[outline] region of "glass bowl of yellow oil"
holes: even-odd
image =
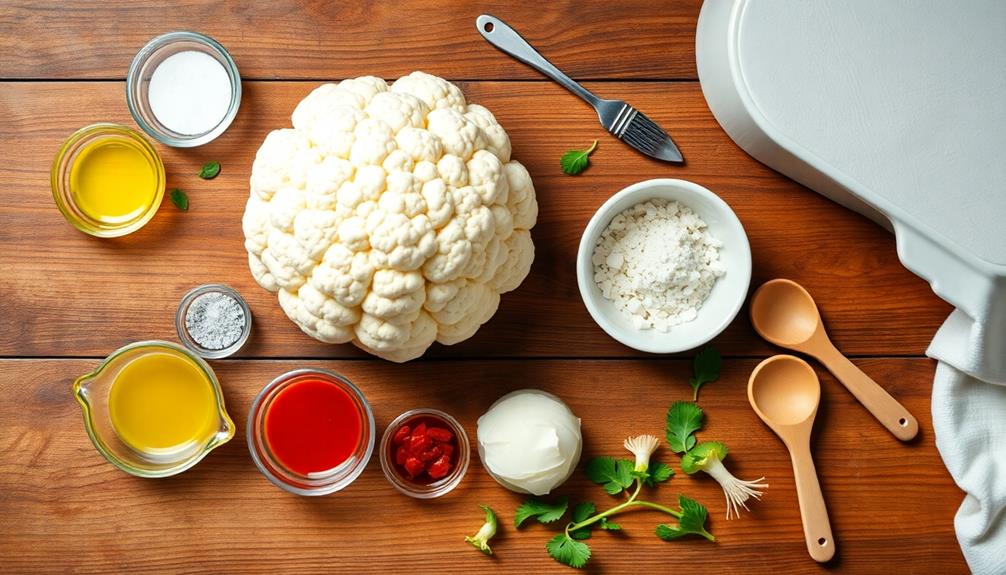
[[[59,209],[68,222],[83,232],[100,237],[119,237],[138,230],[152,218],[161,204],[165,187],[165,174],[162,162],[156,150],[140,133],[127,127],[115,124],[101,123],[84,127],[74,133],[65,141],[54,160],[51,172],[51,186],[54,199]]]
[[[78,378],[73,385],[74,395],[82,407],[86,430],[96,449],[110,462],[121,470],[140,477],[157,478],[178,474],[193,466],[215,448],[229,441],[235,433],[235,426],[226,411],[220,385],[210,366],[190,351],[173,343],[161,341],[145,341],[127,345],[114,352],[94,371]]]

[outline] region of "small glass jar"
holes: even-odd
[[[224,284],[204,284],[189,291],[182,297],[176,313],[175,322],[177,334],[183,345],[201,357],[207,359],[219,359],[228,357],[236,353],[243,347],[250,337],[252,325],[252,315],[249,307],[241,295],[235,290]],[[236,301],[243,313],[244,323],[241,334],[233,343],[222,348],[216,349],[205,347],[193,338],[189,331],[187,324],[187,316],[193,302],[202,295],[215,293],[222,294]]]
[[[123,236],[142,228],[156,213],[161,203],[165,187],[165,173],[162,161],[156,150],[141,134],[125,126],[109,123],[97,123],[79,129],[66,140],[56,155],[51,170],[51,188],[55,203],[66,220],[79,230],[93,236],[106,238]],[[105,220],[91,215],[79,205],[74,187],[73,168],[83,152],[106,142],[115,142],[127,146],[142,156],[148,163],[152,178],[151,202],[147,208],[129,217]]]
[[[429,408],[419,408],[406,411],[391,422],[383,434],[379,450],[380,462],[386,479],[400,492],[411,497],[422,499],[430,499],[442,496],[455,489],[465,476],[470,462],[470,442],[464,429],[456,419],[442,411]],[[441,423],[452,432],[457,443],[453,467],[446,476],[429,482],[415,481],[405,476],[396,464],[393,441],[396,431],[405,425],[409,425],[428,420],[433,420]]]
[[[214,140],[228,128],[236,116],[241,102],[241,80],[236,63],[224,47],[211,37],[192,31],[176,31],[157,36],[148,42],[135,56],[130,66],[126,80],[126,96],[128,108],[138,125],[153,138],[168,146],[184,148],[200,146]],[[169,129],[161,123],[151,109],[148,92],[153,71],[168,57],[184,51],[197,51],[208,55],[218,62],[228,74],[231,90],[231,99],[226,113],[216,125],[201,134],[182,134]]]
[[[247,425],[247,441],[250,454],[260,472],[271,482],[282,489],[298,495],[317,496],[333,493],[350,485],[364,470],[371,457],[375,445],[376,427],[371,407],[360,390],[346,378],[334,372],[322,369],[311,368],[290,371],[278,377],[264,387],[256,397],[250,409]],[[304,474],[290,469],[277,458],[270,447],[266,433],[266,423],[269,410],[280,393],[294,385],[311,380],[320,380],[335,386],[348,395],[359,414],[361,425],[357,444],[351,455],[338,466],[325,472]]]

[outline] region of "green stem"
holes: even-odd
[[[697,401],[699,386],[695,386],[694,388],[693,386],[693,403]]]
[[[679,519],[682,517],[682,513],[668,507],[647,501],[634,501],[633,504],[657,510],[666,513],[675,517]]]
[[[670,515],[678,519],[682,517],[682,513],[676,510],[662,505],[647,501],[636,499],[640,492],[642,487],[642,482],[637,479],[635,489],[631,496],[624,502],[605,511],[588,518],[581,522],[568,524],[566,528],[566,534],[572,531],[594,524],[602,519],[621,512],[631,507],[638,506],[653,509]]]
[[[571,531],[585,527],[597,522],[604,518],[615,514],[633,505],[642,488],[642,482],[636,479],[636,487],[633,493],[626,501],[603,512],[595,515],[578,523],[566,525],[566,535]]]

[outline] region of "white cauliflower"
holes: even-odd
[[[529,230],[536,222],[538,210],[533,185],[525,167],[510,159],[511,147],[507,134],[487,108],[467,103],[460,89],[443,79],[417,71],[389,85],[381,78],[363,77],[320,86],[299,103],[292,115],[293,128],[270,132],[255,157],[250,182],[250,195],[242,222],[251,273],[262,287],[278,294],[279,305],[304,332],[325,343],[351,343],[382,358],[401,363],[421,356],[435,340],[449,346],[471,337],[497,310],[501,294],[516,289],[528,274],[535,253]]]

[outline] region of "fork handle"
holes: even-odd
[[[513,29],[503,21],[490,15],[483,14],[476,19],[476,26],[480,34],[493,46],[514,58],[534,68],[558,83],[596,108],[600,103],[600,99],[567,76],[542,56],[525,40]]]

